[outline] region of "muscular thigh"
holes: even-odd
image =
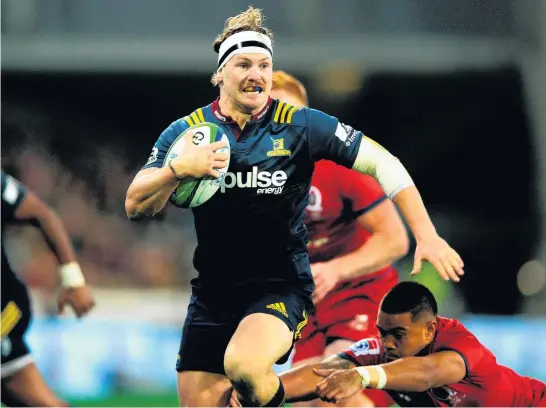
[[[264,365],[283,364],[288,360],[293,344],[301,338],[301,334],[308,320],[304,301],[300,300],[297,295],[289,292],[278,294],[269,294],[252,303],[248,308],[229,344],[226,354],[233,356],[245,355],[254,361],[261,361]]]
[[[225,375],[223,362],[225,350],[237,326],[237,314],[218,311],[216,306],[192,296],[184,326],[176,366],[178,372],[191,371]]]

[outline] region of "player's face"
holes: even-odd
[[[392,361],[404,357],[415,356],[433,340],[435,332],[436,324],[434,320],[426,319],[418,319],[413,323],[410,313],[396,314],[388,314],[380,311],[377,320],[377,327],[380,333],[380,337],[387,360]]]
[[[292,92],[290,92],[285,89],[280,88],[276,88],[271,90],[271,97],[277,99],[281,100],[285,102],[298,108],[305,105],[305,101],[302,101],[300,97]]]
[[[222,78],[223,88],[228,98],[238,106],[246,113],[254,113],[262,109],[266,103],[271,92],[272,76],[272,62],[270,58],[263,54],[242,54],[233,56],[226,64],[222,72]]]

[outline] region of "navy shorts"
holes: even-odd
[[[15,297],[11,296],[6,298],[2,297],[1,326],[1,331],[2,335],[1,342],[1,375],[2,379],[10,376],[32,362],[33,362],[29,349],[24,339],[25,333],[29,325],[31,317],[30,304],[27,293]]]
[[[282,320],[293,333],[293,345],[301,336],[301,332],[307,323],[307,316],[312,304],[309,297],[291,290],[281,290],[274,293],[255,293],[250,297],[246,296],[242,299],[236,295],[225,300],[215,297],[209,297],[193,294],[191,298],[183,330],[176,367],[176,371],[201,371],[225,375],[224,366],[224,356],[227,346],[239,324],[247,316],[254,313],[266,313],[277,317]],[[289,359],[292,348],[276,363],[283,364]]]

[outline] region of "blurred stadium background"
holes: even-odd
[[[87,277],[97,291],[98,308],[87,319],[77,322],[72,316],[56,317],[54,305],[55,264],[32,229],[12,230],[8,238],[12,262],[33,288],[35,318],[28,337],[39,366],[54,389],[77,405],[177,405],[174,366],[188,297],[188,281],[195,274],[190,261],[195,244],[191,212],[171,207],[154,220],[132,224],[125,218],[123,204],[126,188],[147,157],[157,136],[171,121],[213,100],[218,92],[208,83],[216,61],[211,44],[226,18],[247,8],[248,1],[184,0],[2,0],[2,164],[60,212],[76,246]],[[459,250],[466,262],[467,274],[460,285],[441,282],[430,268],[417,278],[430,286],[441,301],[441,314],[462,319],[501,360],[521,373],[546,379],[546,306],[546,3],[542,0],[301,0],[253,1],[252,5],[263,8],[276,35],[275,67],[296,74],[309,89],[311,104],[362,130],[396,154],[410,170],[441,234]],[[397,265],[404,280],[411,268],[411,256]]]

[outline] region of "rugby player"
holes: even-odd
[[[427,287],[415,282],[400,282],[382,300],[377,321],[380,336],[361,340],[339,354],[331,356],[320,363],[301,366],[280,375],[288,401],[302,401],[319,397],[325,401],[335,402],[353,395],[363,389],[385,389],[399,406],[453,406],[538,407],[546,407],[546,384],[536,379],[519,375],[510,368],[498,364],[494,355],[469,331],[459,321],[438,316],[436,300]],[[235,392],[231,399],[232,406],[239,406]]]
[[[192,296],[185,321],[177,365],[179,398],[182,405],[226,405],[232,383],[240,393],[246,406],[278,406],[284,403],[284,389],[272,367],[274,363],[286,361],[295,341],[299,339],[313,305],[311,297],[314,287],[306,245],[307,233],[303,220],[315,161],[327,159],[377,178],[385,192],[400,208],[417,240],[415,272],[419,272],[422,260],[429,260],[444,278],[459,281],[463,266],[461,258],[436,232],[412,179],[400,162],[384,149],[349,126],[342,124],[335,118],[317,110],[296,107],[271,98],[273,48],[271,31],[264,26],[262,11],[251,7],[244,12],[227,20],[223,32],[215,39],[213,47],[218,54],[218,65],[211,81],[221,89],[219,99],[172,123],[159,137],[145,166],[137,174],[128,189],[125,206],[129,219],[136,220],[159,213],[164,207],[173,191],[184,177],[221,176],[217,170],[226,166],[227,154],[215,151],[226,145],[220,142],[200,147],[192,143],[192,133],[188,132],[186,146],[182,153],[162,166],[166,152],[177,136],[194,125],[207,121],[221,126],[229,137],[231,147],[230,166],[219,191],[206,203],[193,209],[198,245],[193,259],[199,277],[192,281]]]
[[[312,272],[316,287],[312,297],[316,308],[302,334],[302,339],[296,344],[292,362],[294,366],[317,363],[330,355],[339,353],[360,339],[379,334],[374,324],[382,297],[398,282],[397,272],[390,264],[407,253],[409,243],[404,226],[392,202],[385,195],[379,184],[370,176],[361,174],[326,160],[320,160],[315,166],[305,220],[309,235],[308,248]],[[307,106],[307,93],[303,84],[293,76],[283,71],[274,71],[272,97],[297,106]],[[389,406],[394,404],[386,392],[378,390],[367,390],[338,402],[337,406]],[[313,403],[318,406],[324,405],[323,401],[317,400]],[[308,402],[301,405],[309,406]]]
[[[2,389],[1,400],[5,406],[67,406],[47,385],[34,362],[24,338],[25,333],[31,319],[30,301],[26,285],[22,282],[12,269],[5,252],[4,231],[5,226],[21,223],[31,223],[39,228],[59,262],[59,269],[62,288],[58,297],[58,309],[60,314],[68,304],[80,318],[91,310],[95,303],[90,289],[86,284],[67,233],[56,213],[17,180],[2,170],[1,175],[2,213],[2,243],[1,302],[2,306],[1,319],[1,385]]]

